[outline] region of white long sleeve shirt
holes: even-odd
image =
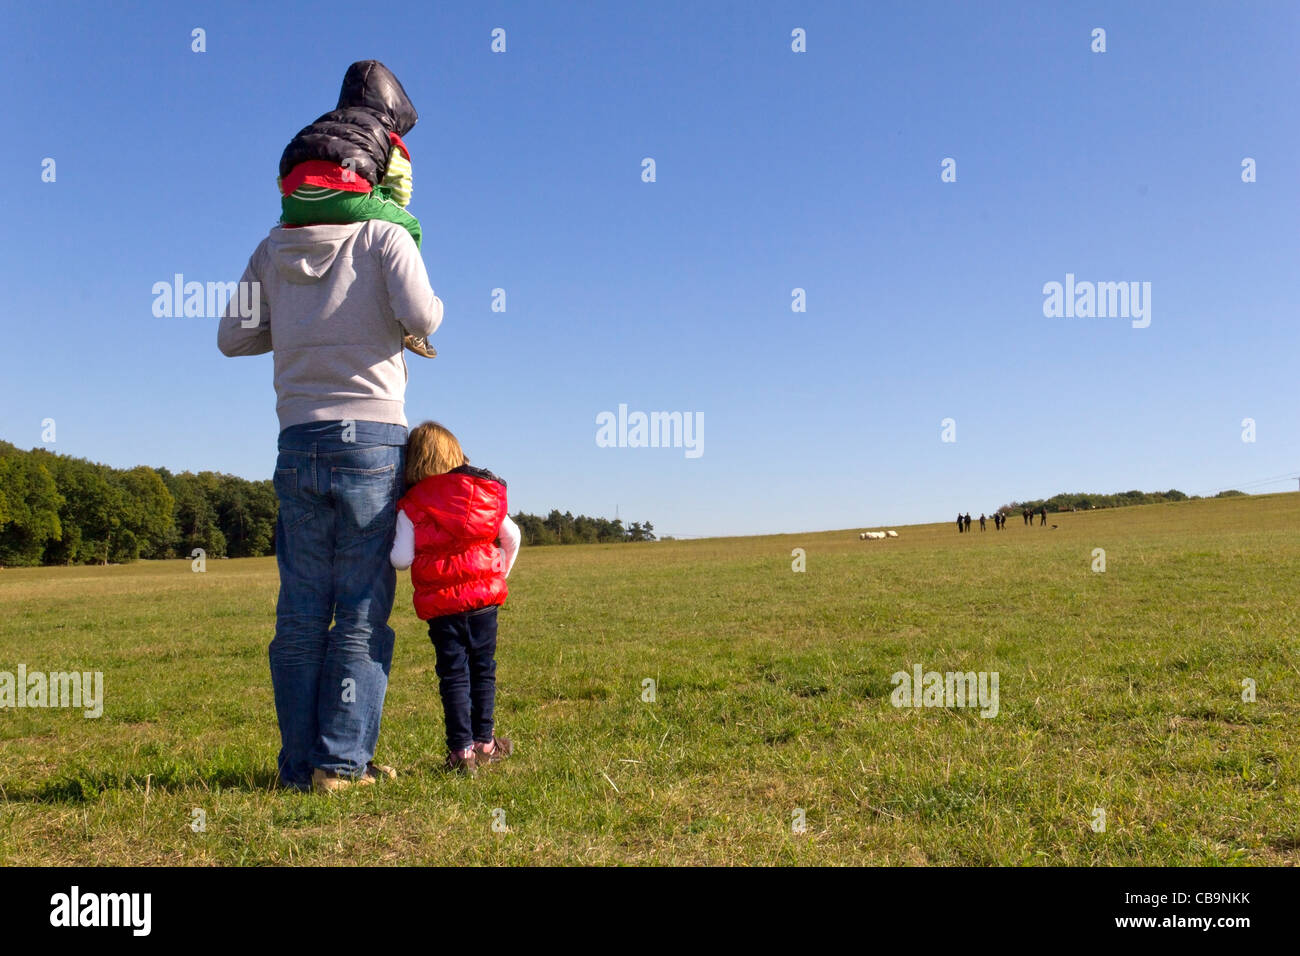
[[[390,561],[393,567],[399,570],[408,569],[413,562],[415,551],[414,525],[404,511],[399,511],[397,518],[395,538],[390,554]],[[503,573],[508,577],[517,556],[521,541],[521,531],[508,515],[503,518],[499,534]]]

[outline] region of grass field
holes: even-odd
[[[1297,605],[1300,577],[1300,493],[1050,516],[1060,526],[958,535],[948,524],[901,528],[898,540],[860,542],[855,531],[643,544],[524,549],[500,620],[498,729],[518,742],[513,760],[472,780],[442,774],[443,736],[431,647],[410,606],[410,581],[402,581],[393,620],[398,639],[378,758],[400,769],[398,782],[330,797],[272,790],[277,737],[266,657],[277,587],[274,559],[211,561],[200,575],[182,560],[106,568],[8,569],[0,572],[0,671],[102,670],[106,702],[99,720],[66,710],[0,709],[0,864],[478,864],[1291,864],[1300,860],[1300,683]],[[974,709],[893,707],[891,674],[918,664],[935,671],[998,671],[1000,713],[986,720]],[[792,571],[792,548],[806,549],[806,572]],[[1105,548],[1106,572],[1092,572],[1093,548]],[[1242,701],[1244,678],[1256,681],[1257,700]],[[205,832],[191,829],[194,808],[206,812]],[[656,681],[654,702],[642,701],[644,678]],[[1092,830],[1095,808],[1105,809],[1105,832]],[[794,811],[804,811],[807,832],[794,833]]]

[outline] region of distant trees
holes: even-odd
[[[109,480],[120,492],[118,540],[110,542],[110,554],[116,562],[132,561],[141,556],[152,557],[163,557],[170,546],[174,529],[174,499],[158,473],[150,467],[139,466],[123,472],[111,472]]]
[[[656,540],[651,522],[635,522],[626,529],[618,519],[596,518],[552,510],[546,518],[522,512],[511,517],[521,529],[524,544],[531,545],[594,543],[605,543]]]
[[[230,475],[219,475],[218,522],[226,538],[227,554],[231,557],[255,556],[273,553],[274,534],[278,511],[278,501],[271,481],[252,482]]]
[[[166,470],[140,466],[122,470],[38,448],[26,452],[0,441],[0,565],[123,563],[142,558],[189,556],[194,548],[203,548],[210,557],[272,554],[277,505],[271,483],[211,472],[174,474]]]
[[[250,481],[235,476],[211,472],[173,474],[164,468],[159,473],[175,499],[175,552],[186,557],[199,547],[210,557],[251,557],[273,553],[274,533],[278,510],[278,503],[271,481]]]
[[[48,544],[61,538],[62,532],[59,512],[63,502],[53,477],[43,463],[20,452],[11,445],[0,443],[0,562],[15,564],[39,564]]]
[[[1132,505],[1189,500],[1187,495],[1175,489],[1161,492],[1145,492],[1133,490],[1116,494],[1062,493],[1047,499],[1037,499],[1020,502],[1014,501],[1000,507],[997,511],[1008,514],[1027,509],[1036,512],[1045,506],[1049,512],[1067,512],[1073,510],[1090,510],[1094,508],[1110,508]]]
[[[197,548],[202,549],[208,556],[221,557],[226,555],[226,537],[221,528],[215,499],[217,489],[211,473],[175,475],[164,469],[159,473],[174,498],[174,549],[179,555],[188,556]]]
[[[653,526],[649,521],[643,523],[639,522],[634,522],[629,526],[627,540],[632,541],[640,541],[655,540],[655,536],[653,533]]]

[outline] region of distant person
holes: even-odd
[[[966,532],[971,532],[972,520],[970,513],[966,513],[964,517],[964,528]]]
[[[1040,517],[1040,527],[1045,526],[1047,521],[1047,512],[1045,506],[1042,506],[1039,511]]]
[[[961,534],[964,530],[964,520],[963,515],[959,513],[956,520],[957,525],[957,529]]]
[[[980,529],[982,532],[986,530],[986,517],[984,513],[981,513],[979,520]]]
[[[1026,508],[1022,510],[1022,517],[1025,525],[1029,525],[1031,522],[1031,515],[1030,510]]]

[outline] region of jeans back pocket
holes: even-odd
[[[331,467],[331,491],[337,513],[353,535],[364,538],[379,534],[393,535],[396,518],[396,505],[401,493],[401,475],[395,462],[374,468]]]
[[[313,515],[313,507],[306,499],[300,486],[299,469],[283,459],[286,457],[282,454],[274,473],[273,486],[277,496],[279,509],[279,518],[286,530],[291,530],[310,520]]]

